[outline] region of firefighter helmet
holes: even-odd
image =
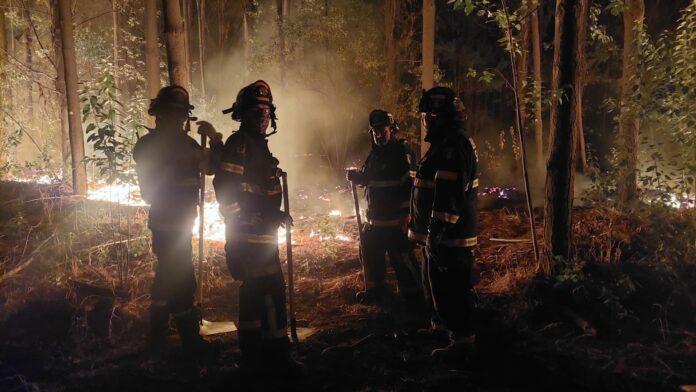
[[[271,111],[272,126],[275,130],[275,120],[277,119],[275,113],[275,107],[273,104],[273,99],[270,87],[264,80],[259,80],[242,88],[237,95],[236,100],[232,107],[222,111],[223,114],[231,113],[232,120],[241,121],[242,113],[246,110],[259,104],[267,105]]]
[[[374,132],[375,128],[379,128],[390,125],[392,132],[398,132],[399,128],[398,124],[394,119],[391,113],[384,110],[379,109],[375,109],[370,113],[369,118],[369,123],[370,125],[369,132]]]
[[[426,91],[424,90],[419,103],[419,111],[422,113],[434,113],[449,117],[456,117],[461,116],[464,111],[464,105],[451,88],[437,86]]]
[[[171,85],[161,88],[156,97],[151,100],[148,112],[149,115],[156,115],[161,109],[180,110],[188,114],[194,109],[194,106],[189,103],[189,95],[186,89],[177,85]]]

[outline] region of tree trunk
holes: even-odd
[[[157,19],[157,2],[154,0],[149,0],[145,2],[145,19],[144,23],[145,33],[145,46],[146,82],[147,96],[150,100],[155,98],[160,88],[159,50],[157,28],[158,24]],[[148,116],[148,126],[154,127],[154,116]]]
[[[24,32],[25,44],[25,65],[30,70],[34,69],[33,60],[33,34],[31,26],[32,22],[31,20],[30,3],[28,2],[23,2],[23,16],[27,25]],[[34,107],[34,90],[33,75],[30,75],[27,86],[27,108],[28,122],[32,128],[35,124]]]
[[[639,93],[640,82],[638,68],[638,57],[640,53],[640,36],[642,29],[645,9],[643,0],[626,0],[623,13],[624,29],[624,40],[621,88],[621,110],[619,124],[617,151],[618,160],[617,165],[617,189],[619,200],[624,203],[631,203],[637,200],[637,180],[636,176],[638,149],[638,138],[640,126],[639,109],[636,97]]]
[[[71,10],[72,0],[59,0],[59,11],[61,26],[62,47],[66,86],[67,100],[69,118],[72,167],[73,193],[79,195],[86,195],[87,191],[87,176],[84,158],[85,158],[84,139],[81,118],[81,109],[79,104],[78,89],[78,78],[75,51]]]
[[[57,76],[55,82],[57,94],[55,95],[56,105],[59,111],[59,117],[61,124],[60,146],[62,163],[65,174],[70,164],[70,144],[68,115],[66,95],[65,73],[62,50],[61,33],[58,5],[58,0],[51,0],[52,22],[52,39]]]
[[[188,64],[189,68],[189,80],[192,80],[192,69],[191,54],[190,37],[191,25],[190,0],[184,0],[181,4],[182,14],[182,18],[184,22],[184,34],[185,60],[186,64]],[[193,82],[190,87],[193,88]]]
[[[244,67],[245,77],[248,77],[249,73],[250,55],[250,36],[249,32],[248,11],[248,0],[243,0],[242,11],[242,21],[243,43]]]
[[[520,21],[521,25],[521,29],[519,35],[519,48],[520,52],[517,56],[517,62],[516,66],[517,72],[519,105],[521,128],[519,129],[523,132],[526,132],[526,95],[527,87],[529,56],[530,24],[527,17]],[[522,16],[528,14],[528,10],[527,3],[524,1],[519,11]]]
[[[384,0],[384,26],[386,56],[385,60],[384,77],[382,80],[380,106],[386,110],[393,111],[396,105],[396,97],[397,51],[395,40],[395,30],[398,11],[398,0]]]
[[[436,9],[435,0],[423,0],[422,11],[423,24],[422,43],[422,88],[426,91],[434,86],[434,68],[435,46],[435,21]],[[425,142],[426,129],[421,124],[421,156],[425,155],[428,148],[429,143]]]
[[[198,28],[199,56],[200,85],[202,98],[206,98],[206,90],[204,72],[204,61],[206,40],[205,39],[205,27],[203,23],[206,19],[205,18],[205,0],[198,0],[198,19],[197,24]]]
[[[116,3],[117,0],[111,0],[112,26],[112,56],[113,60],[112,69],[114,84],[117,90],[116,94],[118,97],[119,83],[119,64],[120,60],[119,55],[119,46],[118,33],[119,29],[118,22],[118,11]]]
[[[8,110],[4,97],[3,92],[5,81],[5,76],[6,54],[7,50],[6,46],[5,27],[5,16],[4,9],[0,9],[0,111],[4,111]],[[3,168],[5,164],[5,147],[6,139],[5,135],[4,122],[0,122],[0,168]],[[3,173],[0,170],[0,175]]]
[[[163,12],[165,23],[165,36],[170,84],[174,85],[178,85],[190,91],[189,65],[186,61],[186,52],[184,34],[184,25],[178,0],[163,0]]]
[[[577,132],[576,111],[579,110],[576,87],[580,76],[578,72],[578,62],[582,55],[589,0],[557,0],[556,9],[554,52],[554,64],[559,66],[554,71],[553,86],[564,86],[564,100],[554,102],[556,115],[554,121],[550,123],[550,148],[547,166],[544,234],[545,248],[545,257],[541,257],[542,263],[541,268],[547,272],[551,272],[555,258],[571,261],[573,188],[575,156],[575,144]]]
[[[539,6],[536,6],[531,16],[532,44],[533,63],[534,85],[534,134],[536,151],[535,152],[536,159],[535,160],[537,168],[543,173],[543,128],[542,95],[541,53],[541,39],[539,27]],[[530,0],[527,4],[532,4]]]
[[[277,0],[278,25],[279,33],[279,49],[280,71],[280,80],[282,86],[286,86],[286,49],[285,24],[288,15],[289,9],[289,0]]]

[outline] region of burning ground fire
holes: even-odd
[[[127,184],[96,184],[91,184],[88,195],[88,199],[93,200],[110,202],[133,206],[147,206],[140,196],[138,186]],[[204,209],[204,239],[208,241],[225,241],[225,228],[224,221],[219,212],[219,204],[214,200],[210,201],[206,201]],[[354,240],[347,235],[340,233],[318,234],[319,230],[311,229],[309,238],[315,238],[322,242],[327,240],[348,241]],[[333,209],[324,215],[330,219],[341,219],[343,215],[341,211],[337,209]],[[286,241],[286,228],[280,227],[278,230],[278,243],[283,245]],[[192,234],[197,238],[199,230],[200,217],[197,217],[192,228]],[[327,201],[329,197],[320,194],[319,199],[323,201]],[[303,216],[299,216],[295,218],[300,220],[306,218]]]

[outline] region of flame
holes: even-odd
[[[328,215],[332,217],[341,217],[342,215],[341,211],[339,210],[331,210]]]

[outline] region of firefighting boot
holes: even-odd
[[[308,374],[306,367],[303,363],[293,358],[290,349],[290,343],[288,337],[274,339],[264,342],[264,357],[267,362],[271,373],[279,377],[293,379],[302,378]]]
[[[200,335],[200,315],[197,308],[193,307],[189,309],[175,314],[174,319],[179,335],[181,339],[184,353],[187,357],[200,359],[209,356],[212,350],[212,345],[203,339]]]
[[[243,376],[253,379],[258,375],[262,374],[264,365],[262,353],[261,329],[238,329],[239,348],[241,353],[241,358],[239,364],[239,368]]]
[[[431,356],[435,359],[448,363],[466,363],[474,355],[476,336],[474,335],[458,338],[452,337],[449,344],[445,347],[436,349],[431,352]]]
[[[150,328],[148,340],[150,355],[153,359],[159,359],[164,355],[166,348],[166,341],[169,331],[169,311],[166,305],[161,305],[153,304],[150,308]]]
[[[358,303],[365,304],[380,304],[385,302],[388,297],[389,292],[389,288],[383,284],[356,293],[356,299]]]

